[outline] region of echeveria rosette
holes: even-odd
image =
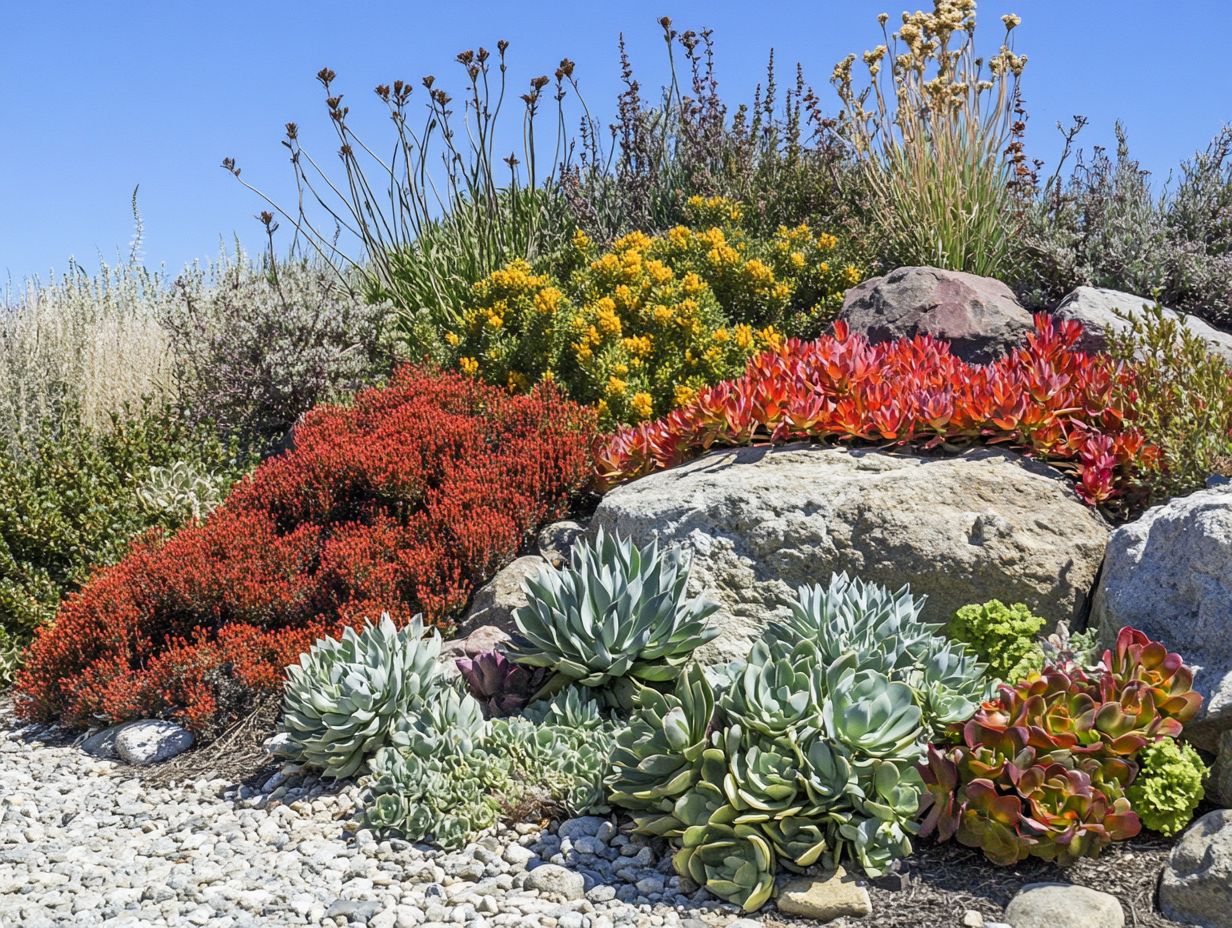
[[[760,908],[773,893],[777,860],[773,847],[762,831],[753,826],[721,823],[713,823],[695,833],[685,836],[682,847],[672,858],[677,872],[688,876],[696,883],[704,886],[717,896],[738,905],[747,913]]]
[[[702,667],[694,663],[679,679],[674,693],[662,693],[650,687],[641,687],[635,697],[633,711],[627,725],[618,731],[612,758],[612,774],[609,784],[613,803],[635,812],[635,828],[645,834],[661,834],[677,826],[672,812],[676,799],[692,786],[700,774],[701,757],[709,743],[708,736],[715,709],[714,692]]]
[[[780,641],[770,642],[762,640],[755,644],[744,667],[723,694],[719,704],[727,717],[748,732],[774,739],[785,739],[799,743],[805,742],[822,727],[822,701],[825,691],[825,674],[818,650],[812,642],[803,642],[793,648]]]
[[[512,661],[501,651],[493,649],[472,656],[455,659],[455,664],[471,695],[480,701],[487,716],[494,717],[513,715],[522,710],[546,681],[548,674],[544,668],[533,668]]]
[[[282,753],[321,770],[326,777],[347,778],[363,770],[370,757],[387,744],[394,726],[424,703],[440,684],[437,662],[441,646],[440,635],[434,631],[425,636],[422,618],[418,616],[399,631],[386,613],[377,624],[367,624],[359,633],[348,627],[340,639],[322,638],[287,671],[283,700],[283,729],[291,738]]]
[[[528,603],[513,612],[519,634],[508,647],[508,655],[521,664],[549,669],[554,675],[548,690],[574,683],[596,689],[622,687],[615,700],[627,707],[633,696],[632,683],[666,683],[674,680],[695,650],[719,634],[707,621],[718,605],[686,596],[690,561],[678,547],[661,551],[654,542],[644,548],[600,530],[593,541],[575,543],[567,567],[549,569],[524,582]]]

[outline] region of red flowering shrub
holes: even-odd
[[[40,630],[17,682],[19,710],[26,718],[83,726],[94,720],[172,715],[207,735],[241,712],[254,693],[279,687],[282,669],[317,637],[389,612],[401,624],[420,611],[428,623],[445,624],[540,523],[566,513],[570,498],[590,477],[594,416],[545,387],[518,397],[460,376],[405,368],[386,386],[361,392],[352,405],[315,408],[295,430],[295,448],[262,464],[206,521],[168,537],[155,534],[138,543],[126,559],[98,574],[62,607],[56,624]]]
[[[1139,772],[1137,757],[1143,748],[1165,737],[1176,738],[1201,707],[1201,698],[1192,688],[1193,673],[1178,656],[1135,629],[1125,627],[1093,673],[1069,662],[1049,666],[1016,685],[1002,684],[999,694],[957,730],[962,742],[951,749],[931,746],[921,771],[927,788],[919,813],[924,816],[921,833],[981,849],[994,864],[1010,865],[1032,856],[1064,864],[1084,856],[1096,856],[1109,842],[1136,836],[1142,825],[1125,792]]]
[[[1120,494],[1133,469],[1156,454],[1128,419],[1133,372],[1103,355],[1088,355],[1075,349],[1082,332],[1078,323],[1037,316],[1035,329],[1023,347],[988,365],[969,364],[952,355],[947,344],[927,336],[873,344],[837,323],[832,334],[807,342],[791,339],[780,349],[754,357],[742,377],[701,391],[694,400],[660,420],[620,430],[604,442],[597,453],[598,481],[603,488],[678,463],[713,446],[815,439],[875,442],[931,449],[977,442],[1001,443],[1069,471],[1077,479],[1079,495],[1092,505]]]

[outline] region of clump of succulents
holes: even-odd
[[[528,603],[513,612],[519,634],[509,646],[508,653],[517,663],[548,669],[554,674],[545,689],[550,692],[573,683],[600,691],[607,702],[626,706],[631,703],[634,683],[664,684],[673,681],[696,649],[719,634],[706,620],[718,607],[702,599],[690,599],[686,593],[690,562],[679,547],[661,551],[656,543],[643,547],[600,530],[594,540],[574,544],[567,567],[551,568],[525,582]]]
[[[995,599],[985,603],[967,605],[958,609],[948,628],[949,634],[957,640],[966,643],[988,666],[990,672],[999,679],[1015,684],[1043,666],[1043,652],[1034,639],[1047,622],[1044,618],[1034,615],[1025,604],[1019,603],[1008,606]]]
[[[283,699],[283,729],[290,737],[283,753],[310,766],[321,769],[326,777],[347,778],[363,770],[369,759],[389,742],[394,727],[418,709],[439,685],[437,662],[442,641],[435,630],[427,636],[420,616],[399,631],[386,613],[377,624],[368,624],[359,632],[347,627],[340,639],[322,638],[288,670]]]
[[[1204,797],[1204,786],[1208,771],[1200,756],[1190,745],[1181,743],[1172,738],[1164,738],[1143,749],[1138,759],[1141,769],[1127,791],[1127,798],[1144,826],[1167,836],[1178,834],[1192,820],[1195,809]]]
[[[640,687],[627,728],[617,734],[610,785],[613,803],[633,811],[635,831],[670,839],[678,848],[673,860],[677,871],[749,911],[759,908],[773,891],[775,870],[854,860],[869,875],[878,875],[910,850],[925,784],[918,769],[932,733],[973,714],[987,688],[980,663],[918,619],[921,603],[904,590],[896,593],[840,575],[827,587],[804,587],[789,617],[753,646],[747,660],[713,674],[694,666],[679,678],[673,694]]]
[[[511,661],[503,651],[492,649],[469,657],[457,658],[455,664],[471,695],[481,702],[487,716],[496,717],[514,714],[524,709],[546,681],[548,674],[544,668],[531,667]]]
[[[891,680],[908,685],[934,733],[955,722],[966,721],[989,694],[992,682],[974,653],[941,633],[941,625],[920,620],[925,598],[912,596],[907,586],[892,592],[882,585],[866,583],[845,573],[833,574],[829,585],[802,586],[787,618],[769,628],[768,637],[792,645],[806,641],[814,644],[826,666],[851,653],[860,669],[875,670]]]
[[[1176,739],[1201,706],[1201,697],[1192,690],[1192,673],[1177,655],[1128,627],[1091,673],[1076,664],[1050,665],[1017,685],[1003,684],[996,699],[985,704],[961,729],[961,743],[951,749],[931,747],[923,771],[927,792],[920,811],[924,815],[921,833],[979,848],[992,862],[1009,866],[1030,856],[1065,864],[1083,856],[1096,856],[1109,842],[1137,835],[1143,822],[1130,797],[1146,749],[1164,739]]]

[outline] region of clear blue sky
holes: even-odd
[[[657,85],[666,72],[657,17],[670,14],[679,28],[714,28],[721,89],[729,100],[746,99],[763,75],[767,51],[775,48],[784,85],[796,60],[827,103],[834,102],[827,78],[835,60],[878,44],[877,12],[899,13],[901,7],[863,0],[588,2],[321,2],[317,0],[118,0],[114,2],[0,0],[0,72],[6,133],[0,144],[0,279],[45,274],[75,256],[92,268],[99,253],[108,259],[125,250],[132,233],[129,194],[139,183],[147,263],[177,269],[194,258],[216,255],[220,240],[237,234],[253,250],[263,241],[253,216],[261,205],[218,166],[223,156],[234,155],[251,181],[285,197],[291,181],[280,140],[284,122],[298,121],[306,145],[325,154],[332,144],[315,74],[324,64],[333,68],[354,115],[369,114],[376,139],[386,132],[372,86],[400,77],[415,81],[428,72],[460,90],[456,52],[508,38],[515,88],[534,74],[550,74],[562,55],[573,58],[591,109],[608,118],[618,86],[616,37],[623,30],[644,86]],[[1084,144],[1111,143],[1114,119],[1126,120],[1134,152],[1160,178],[1232,118],[1232,76],[1226,62],[1227,0],[1018,0],[983,0],[979,8],[984,40],[996,43],[1002,13],[1016,11],[1025,19],[1017,34],[1017,50],[1030,56],[1024,84],[1031,114],[1031,153],[1053,162],[1059,149],[1054,124],[1080,112],[1092,118]]]

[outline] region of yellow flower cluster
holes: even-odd
[[[643,421],[690,402],[700,388],[739,373],[753,353],[780,348],[786,335],[817,335],[841,303],[842,291],[860,279],[859,270],[839,257],[836,237],[801,226],[781,229],[768,240],[753,239],[735,225],[741,217],[740,205],[724,199],[693,197],[685,210],[695,226],[679,226],[656,236],[632,231],[602,251],[580,230],[556,265],[559,274],[539,273],[524,261],[515,261],[475,285],[471,302],[455,330],[441,333],[447,349],[460,369],[519,392],[548,377],[575,399],[597,406],[603,425]]]

